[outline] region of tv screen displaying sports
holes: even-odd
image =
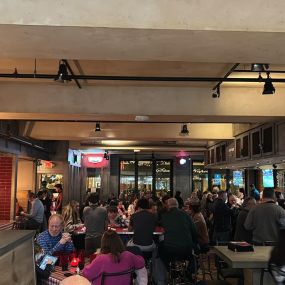
[[[233,185],[236,186],[240,186],[244,184],[243,182],[243,178],[242,171],[233,171]]]
[[[267,170],[262,170],[263,178],[263,187],[274,187],[274,185],[273,170],[271,169],[265,169]]]

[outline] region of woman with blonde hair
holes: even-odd
[[[73,200],[67,204],[63,209],[62,214],[64,222],[64,231],[67,232],[72,233],[75,229],[81,225],[82,225],[82,223],[80,219],[79,210],[79,204],[77,201]]]

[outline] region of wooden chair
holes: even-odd
[[[109,277],[118,277],[124,275],[129,275],[130,279],[130,283],[129,284],[131,285],[133,280],[133,276],[135,271],[134,268],[130,269],[125,271],[109,273],[105,272],[102,273],[101,281],[101,285],[104,285],[105,283],[105,279]]]

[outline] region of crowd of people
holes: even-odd
[[[167,271],[171,260],[175,257],[183,258],[189,260],[189,265],[186,273],[191,280],[193,275],[192,260],[192,253],[208,253],[211,244],[224,243],[232,240],[245,241],[258,245],[264,245],[269,242],[278,242],[281,220],[285,221],[285,210],[278,203],[274,189],[265,187],[262,194],[252,184],[250,193],[247,197],[243,190],[237,195],[213,188],[211,192],[200,193],[199,191],[194,191],[191,196],[183,200],[179,191],[177,191],[175,197],[165,196],[160,199],[148,193],[139,198],[133,197],[128,204],[111,194],[107,202],[100,201],[98,193],[90,193],[87,197],[84,207],[80,208],[80,204],[75,201],[71,201],[55,214],[51,215],[48,220],[48,228],[37,236],[37,242],[45,254],[59,256],[63,253],[68,254],[75,253],[80,257],[82,274],[94,284],[99,284],[102,277],[102,272],[128,270],[132,268],[140,273],[144,271],[146,257],[150,253],[155,253],[159,258]],[[31,203],[31,212],[42,216],[46,215],[44,204],[39,198],[41,191],[36,195],[29,192],[29,199]],[[116,233],[115,228],[126,228],[134,232],[132,238],[127,240],[121,237]],[[153,234],[157,225],[164,228],[163,238],[155,238]],[[91,257],[95,252],[97,257],[88,265],[84,266],[84,257]],[[126,275],[119,280],[117,284],[126,284]],[[84,235],[76,234],[77,229],[85,228]],[[30,214],[24,215],[31,220],[34,216]],[[42,221],[34,219],[38,226]],[[141,274],[141,280],[145,280],[145,275]]]

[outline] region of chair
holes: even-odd
[[[183,256],[177,256],[173,255],[170,261],[170,265],[169,274],[170,284],[184,284],[185,282],[186,277],[187,261],[190,258]]]
[[[132,269],[131,269],[124,271],[111,273],[103,272],[102,274],[101,281],[101,285],[104,285],[105,283],[105,279],[109,277],[113,277],[125,275],[129,275],[130,277],[130,282],[129,284],[131,285],[132,283],[133,275],[135,271],[133,267]]]

